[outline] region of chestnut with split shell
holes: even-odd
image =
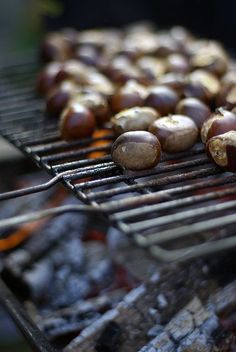
[[[214,137],[208,140],[206,147],[207,153],[210,159],[215,162],[218,166],[227,171],[236,172],[236,131],[229,131],[225,133]]]
[[[134,108],[127,109],[122,111],[111,118],[111,121],[114,132],[118,135],[129,131],[148,130],[149,125],[155,121],[159,116],[159,114],[153,109],[149,107],[132,107]]]
[[[190,149],[195,143],[197,139],[198,135],[198,129],[196,125],[193,120],[186,116],[182,115],[170,115],[156,120],[149,128],[149,131],[155,135],[159,140],[162,146],[162,150],[168,153],[172,153],[181,152]]]
[[[141,170],[149,169],[157,165],[160,160],[161,154],[161,146],[157,138],[152,134],[146,131],[131,131],[123,134],[118,137],[113,144],[111,152],[112,158],[115,163],[125,169],[132,170],[136,171]]]
[[[216,113],[212,114],[210,118],[204,122],[204,123],[201,130],[201,138],[203,143],[206,143],[208,139],[209,139],[217,135],[218,135],[222,134],[231,130],[236,130],[236,116],[234,113],[221,108],[219,108]]]

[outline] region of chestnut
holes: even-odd
[[[96,48],[102,49],[104,46],[106,42],[105,40],[106,32],[105,30],[95,29],[91,29],[87,30],[81,31],[78,33],[77,41],[78,45],[87,45]]]
[[[166,62],[167,71],[170,72],[180,73],[184,74],[189,72],[190,70],[190,66],[189,61],[184,55],[178,54],[172,54],[167,57]]]
[[[174,111],[179,98],[176,92],[172,89],[168,87],[164,86],[157,86],[152,88],[151,88],[147,97],[144,104],[145,105],[155,108],[160,114],[160,115],[164,116]]]
[[[96,66],[99,56],[99,54],[95,47],[84,45],[77,49],[75,54],[75,58],[86,65],[91,66]]]
[[[94,115],[89,109],[82,105],[76,102],[71,102],[63,111],[61,115],[59,123],[59,127],[61,134],[62,138],[68,141],[91,136],[95,128],[96,123]]]
[[[180,26],[175,26],[170,29],[170,34],[173,39],[178,43],[184,47],[185,47],[186,43],[190,43],[193,41],[193,37],[192,36],[184,27]]]
[[[53,32],[49,34],[45,37],[45,38],[41,45],[41,51],[40,49],[41,58],[44,62],[57,61],[63,61],[69,58],[70,56],[70,49],[69,44],[63,35],[59,33]]]
[[[37,84],[36,82],[37,87],[37,91],[44,96],[48,94],[51,89],[55,86],[56,82],[56,76],[60,70],[61,68],[61,63],[57,62],[51,62],[53,63],[49,63],[39,74],[37,78]]]
[[[114,162],[125,169],[134,170],[143,170],[151,168],[157,165],[160,160],[161,154],[161,146],[156,136],[146,131],[133,131],[124,133],[117,138],[113,144],[111,151],[112,158]]]
[[[236,172],[236,131],[229,131],[225,133],[214,137],[213,138],[209,139],[206,145],[207,154],[211,160],[212,160],[220,167],[227,171]]]
[[[108,103],[104,96],[101,94],[93,90],[85,89],[84,89],[74,95],[71,101],[79,103],[84,106],[88,108],[94,115],[98,124],[102,124],[106,122],[109,118],[110,117],[110,113]]]
[[[195,123],[200,130],[202,126],[202,125],[210,116],[211,112],[208,106],[204,103],[198,99],[193,97],[191,98],[187,98],[183,99],[177,104],[176,111],[177,114],[185,115],[191,118]]]
[[[137,67],[139,68],[144,75],[150,82],[154,81],[154,82],[165,73],[166,69],[166,65],[163,59],[159,59],[151,56],[144,56],[139,59],[136,62]]]
[[[199,70],[201,69],[193,71],[189,76],[188,76],[184,91],[184,92],[185,97],[195,97],[206,102],[208,102],[215,98],[218,93],[220,89],[220,85],[219,81],[216,76],[205,70]]]
[[[122,87],[111,97],[111,102],[110,100],[112,110],[115,114],[116,113],[122,110],[130,108],[136,106],[142,106],[144,103],[144,99],[146,98],[147,94],[148,93],[147,88],[133,80],[130,80]]]
[[[141,77],[141,72],[137,69],[139,68],[135,67],[129,59],[123,55],[119,55],[112,60],[111,61],[107,68],[106,72],[105,72],[108,77],[113,81],[118,84],[123,84],[127,82],[129,80],[134,80],[138,81]]]
[[[147,130],[150,124],[154,122],[159,116],[159,114],[153,108],[147,107],[132,107],[134,108],[127,109],[122,111],[111,118],[111,121],[114,132],[118,135],[120,134],[128,131]]]
[[[59,69],[59,71],[56,76],[56,82],[59,83],[63,82],[65,80],[72,80],[79,84],[83,84],[85,82],[86,72],[87,74],[87,69],[85,65],[75,60],[69,60],[62,64],[60,71]]]
[[[212,114],[210,118],[204,122],[204,123],[201,130],[201,138],[203,143],[206,143],[208,139],[212,138],[213,137],[224,133],[229,131],[230,130],[236,130],[236,115],[233,113],[229,111],[219,108],[216,113]]]
[[[65,107],[69,101],[76,92],[79,89],[77,85],[71,81],[64,81],[58,86],[53,89],[48,96],[46,102],[46,109],[49,114],[54,115],[59,115]]]
[[[172,153],[181,152],[188,149],[192,147],[196,141],[198,136],[198,129],[196,125],[192,119],[186,116],[182,115],[171,115],[158,119],[150,125],[149,130],[152,133],[157,137],[161,144],[163,151],[168,153]]]
[[[113,84],[106,76],[99,72],[95,70],[89,70],[86,75],[86,86],[93,90],[95,90],[100,93],[104,95],[106,97],[111,97],[114,92],[114,86]]]
[[[218,49],[214,48],[205,47],[198,51],[191,59],[191,64],[193,68],[205,69],[206,70],[218,76],[222,76],[227,70],[228,64],[228,60],[226,55],[223,49],[217,48]]]
[[[222,86],[234,84],[236,85],[236,68],[232,68],[234,69],[231,69],[225,73],[225,74],[221,79],[221,83],[224,85]]]
[[[158,84],[167,86],[171,88],[176,91],[176,93],[180,96],[183,94],[185,87],[186,80],[185,75],[179,73],[175,73],[171,72],[172,73],[167,73],[160,77],[157,82]]]
[[[164,33],[158,36],[157,44],[156,55],[160,57],[165,57],[171,54],[178,53],[182,52],[181,51],[181,45],[174,40],[175,39],[168,34]]]
[[[226,85],[223,85],[218,94],[216,98],[216,104],[218,107],[223,106],[227,109],[233,109],[236,105],[236,84],[231,83],[230,85],[230,83]]]

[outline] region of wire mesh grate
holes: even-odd
[[[107,131],[106,137],[89,138],[69,143],[61,140],[58,132],[57,121],[47,117],[44,111],[44,105],[42,101],[36,94],[34,88],[35,77],[38,67],[34,60],[29,60],[0,69],[0,130],[3,137],[13,144],[53,176],[52,180],[46,184],[27,190],[21,190],[0,195],[0,199],[10,198],[44,190],[61,181],[73,191],[75,195],[85,203],[84,211],[96,211],[107,216],[111,222],[124,232],[139,246],[143,247],[158,259],[166,261],[181,261],[208,254],[217,252],[236,247],[236,239],[234,230],[236,202],[236,175],[224,173],[208,161],[203,147],[200,143],[196,145],[189,151],[177,154],[164,156],[161,163],[154,169],[135,173],[122,170],[112,162],[109,152],[113,138],[112,131]],[[50,213],[38,214],[38,216],[55,215],[69,209],[53,209]],[[10,219],[0,222],[0,226],[11,226],[16,219]],[[33,219],[36,214],[31,214],[18,221],[28,221]],[[96,143],[102,140],[106,140],[106,145],[100,145]],[[72,207],[69,211],[81,211],[81,206],[78,210]]]

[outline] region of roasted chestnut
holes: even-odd
[[[212,116],[207,120],[204,123],[201,130],[201,138],[203,143],[206,143],[208,139],[209,139],[215,136],[222,134],[231,130],[236,130],[236,115],[233,113],[229,111],[219,108],[216,113],[212,114]]]
[[[202,126],[202,125],[210,116],[211,112],[208,106],[197,98],[185,98],[178,103],[176,109],[176,113],[190,117],[195,123],[200,130]]]
[[[164,86],[157,86],[152,88],[151,88],[147,97],[144,104],[145,105],[155,108],[162,116],[166,115],[173,112],[179,99],[179,98],[176,92],[172,89],[168,87]]]
[[[168,34],[164,33],[158,36],[158,40],[157,44],[156,55],[160,57],[165,57],[171,54],[178,53],[180,53],[182,48],[181,49],[181,45],[174,40],[175,39]]]
[[[58,116],[66,106],[69,101],[73,96],[79,89],[77,85],[71,81],[65,81],[60,84],[60,85],[56,87],[52,90],[47,98],[46,103],[46,109],[49,114],[53,115]]]
[[[150,124],[154,122],[159,116],[159,114],[153,108],[147,107],[135,107],[125,110],[122,111],[111,118],[111,121],[114,132],[118,135],[128,131],[130,131],[147,130]]]
[[[196,141],[198,136],[198,129],[196,125],[191,118],[183,115],[171,115],[157,119],[149,128],[149,131],[157,137],[161,144],[163,151],[170,153],[174,153],[183,151],[188,149],[192,147]]]
[[[178,73],[166,73],[158,79],[157,83],[161,85],[164,85],[169,87],[176,91],[176,93],[180,96],[183,94],[185,87],[186,80],[185,75]]]
[[[228,60],[226,55],[223,49],[217,48],[218,49],[214,48],[205,47],[198,51],[191,59],[191,64],[193,68],[205,69],[206,70],[218,76],[222,76],[226,71],[228,66]]]
[[[206,145],[206,147],[207,153],[211,160],[212,160],[219,166],[227,171],[236,172],[236,131],[229,131],[225,133],[214,137],[210,139],[209,139]]]
[[[79,47],[76,51],[75,57],[80,61],[86,65],[91,66],[96,66],[99,56],[98,50],[92,46],[86,45],[82,45],[84,46]]]
[[[88,108],[94,115],[98,124],[102,124],[108,120],[110,116],[109,106],[108,105],[107,101],[103,95],[95,91],[91,90],[86,90],[84,89],[74,95],[71,101],[76,102]]]
[[[215,98],[218,93],[220,89],[220,85],[219,81],[216,76],[215,76],[211,73],[207,71],[201,70],[200,69],[194,71],[188,76],[184,92],[185,97],[195,97],[205,102],[209,102],[214,98]]]
[[[85,83],[86,76],[87,70],[86,66],[80,62],[79,62],[75,60],[69,60],[62,64],[61,68],[57,74],[56,77],[56,82],[59,83],[65,80],[72,80],[79,84],[81,84]]]
[[[129,81],[122,87],[111,97],[111,102],[110,100],[112,110],[115,114],[116,113],[122,110],[130,108],[136,106],[142,106],[146,97],[148,92],[146,87],[145,87],[141,85],[135,81],[131,80],[132,81]]]
[[[232,85],[236,85],[236,68],[233,68],[231,69],[225,73],[225,75],[221,78],[221,82],[223,85],[224,86]]]
[[[120,166],[126,169],[133,170],[142,170],[151,168],[157,165],[160,160],[161,152],[161,146],[157,138],[152,134],[148,132],[144,131],[133,131],[124,133],[117,138],[114,143],[112,147],[111,153],[113,161]]]
[[[51,62],[53,63],[49,63],[39,74],[37,78],[37,84],[36,82],[38,92],[43,95],[47,95],[51,89],[55,86],[56,82],[56,76],[60,70],[61,68],[61,63],[57,62]]]
[[[54,32],[56,33],[51,33],[47,35],[41,45],[41,51],[40,49],[41,58],[44,62],[57,61],[63,61],[69,58],[71,53],[70,51],[70,47],[68,42],[63,35],[63,34]]]
[[[216,100],[216,104],[218,107],[222,106],[227,109],[233,109],[236,105],[236,84],[230,83],[232,84],[223,85],[218,94]]]
[[[189,61],[184,55],[178,54],[172,54],[167,57],[166,62],[167,71],[169,72],[180,73],[184,74],[189,72],[190,70],[190,66]]]
[[[90,88],[91,89],[95,90],[100,93],[107,97],[113,96],[111,95],[114,94],[114,89],[115,89],[113,84],[106,76],[99,72],[95,70],[89,70],[86,75],[86,86]]]
[[[159,59],[151,56],[144,56],[137,60],[136,65],[150,82],[154,82],[166,72],[166,65],[163,59]]]
[[[76,102],[71,102],[63,111],[60,118],[59,126],[62,138],[66,140],[73,140],[87,137],[91,136],[95,128],[96,123],[95,118],[93,114],[89,109],[82,105]]]

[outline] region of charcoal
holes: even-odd
[[[91,286],[88,279],[82,275],[70,274],[70,267],[63,267],[57,275],[57,276],[54,280],[53,286],[49,292],[49,300],[48,304],[52,306],[55,310],[56,309],[68,306],[86,297],[91,290]]]
[[[201,334],[199,330],[195,330],[188,336],[182,340],[177,350],[177,352],[197,352],[195,351],[202,352],[211,352],[213,347],[213,344],[208,341],[206,336],[202,334]]]
[[[74,322],[66,322],[68,321],[62,319],[60,320],[53,320],[45,322],[43,328],[41,328],[47,335],[49,339],[54,339],[60,336],[66,335],[72,333],[78,333],[84,328],[95,321],[96,320],[100,317],[100,314],[96,313],[95,313],[85,316],[78,317],[78,320]]]
[[[175,350],[175,344],[171,340],[166,332],[161,332],[156,338],[152,340],[149,347],[151,348],[146,350],[149,352],[150,352],[152,348],[155,348],[155,352],[174,352]]]
[[[147,335],[149,337],[155,337],[161,333],[162,331],[163,333],[164,327],[162,325],[156,324],[158,325],[154,325],[151,329],[148,330]]]
[[[38,299],[44,295],[45,294],[45,290],[47,290],[51,284],[51,283],[53,276],[53,268],[52,264],[49,260],[45,259],[35,263],[30,269],[31,270],[26,270],[23,274],[22,279],[29,289],[30,293],[30,296],[34,299]]]
[[[227,285],[223,288],[218,290],[210,297],[209,302],[212,307],[213,305],[213,309],[220,315],[223,313],[224,315],[231,311],[236,310],[236,281],[234,281]]]
[[[159,294],[157,297],[157,306],[159,309],[163,309],[167,307],[168,303],[165,296],[163,295],[165,294]]]
[[[210,352],[215,345],[212,337],[217,330],[219,330],[219,320],[213,312],[207,310],[196,296],[192,301],[173,317],[169,323],[165,326],[164,331],[157,330],[157,334],[155,338],[150,341],[147,346],[138,352],[150,352],[154,346],[157,352],[167,351],[190,352]]]
[[[103,259],[91,270],[89,271],[88,276],[93,283],[95,283],[98,288],[101,289],[111,284],[113,280],[114,274],[112,263],[109,259]]]
[[[87,326],[94,322],[96,320],[101,317],[101,313],[110,308],[114,303],[113,299],[120,299],[124,292],[115,292],[109,295],[111,296],[106,295],[77,303],[68,307],[54,312],[47,315],[38,317],[37,322],[41,330],[44,331],[47,336],[54,339],[60,336],[65,335],[72,333],[78,333]]]
[[[120,326],[116,322],[112,321],[111,322],[110,321],[102,332],[96,343],[95,348],[96,352],[116,352],[118,349],[119,343],[121,339],[122,334],[122,330]]]
[[[71,270],[76,271],[80,271],[83,269],[85,258],[85,250],[83,244],[79,238],[77,238],[77,234],[71,233],[66,240],[63,240],[57,248],[56,250],[51,253],[50,257],[52,260],[54,264],[55,268],[57,268],[61,266],[65,263],[66,263],[71,266]]]
[[[186,310],[185,310],[180,313],[179,313],[177,317],[170,322],[166,328],[167,331],[174,341],[178,342],[179,341],[184,337],[192,332],[194,328],[193,318],[191,314]]]

